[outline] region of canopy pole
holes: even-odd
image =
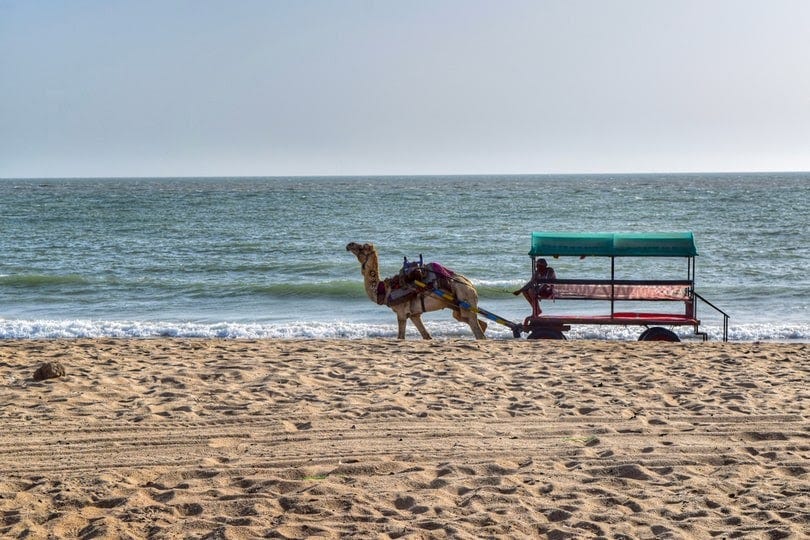
[[[611,255],[611,319],[614,315],[615,295],[615,257]]]

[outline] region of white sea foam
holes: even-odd
[[[0,319],[0,339],[63,339],[86,338],[153,338],[157,337],[247,339],[338,339],[395,338],[398,331],[395,324],[368,324],[343,321],[301,321],[283,324],[218,322],[209,324],[190,322],[158,321],[118,321],[81,319],[65,320],[26,320]],[[729,340],[738,342],[761,341],[789,341],[810,342],[810,325],[782,325],[752,324],[729,327]],[[566,335],[568,339],[591,339],[636,340],[643,330],[639,327],[603,326],[574,326]],[[426,324],[435,338],[473,338],[467,326],[455,322],[431,321]],[[491,323],[486,336],[496,339],[513,339],[512,331]],[[718,341],[723,338],[720,327],[704,327],[711,341]],[[691,333],[691,329],[679,328],[674,331],[684,340],[700,339]],[[408,339],[419,339],[419,334],[410,325],[407,332]]]

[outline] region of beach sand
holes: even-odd
[[[502,341],[280,340],[98,339],[58,341],[0,341],[0,538],[253,538],[257,537],[460,538],[513,537],[706,538],[801,538],[810,533],[810,344]],[[66,376],[35,383],[31,376],[42,362],[60,361]]]

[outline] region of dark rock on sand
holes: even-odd
[[[41,381],[47,379],[61,377],[65,375],[65,370],[63,365],[58,362],[45,362],[34,372],[33,379],[36,381]]]

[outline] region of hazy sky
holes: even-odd
[[[0,0],[0,177],[424,174],[810,170],[810,0],[759,0],[615,0],[491,0],[358,1],[190,0]]]

